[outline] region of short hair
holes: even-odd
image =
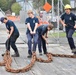
[[[7,17],[4,17],[5,20],[7,20]]]
[[[52,23],[49,23],[48,27],[52,30],[54,27]]]
[[[34,11],[30,10],[29,9],[28,14],[31,13],[33,14],[33,12]]]

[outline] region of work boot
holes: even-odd
[[[14,55],[11,56],[14,57],[19,57],[20,56],[18,50],[17,53],[16,51]]]
[[[75,53],[76,52],[76,48],[74,48],[73,50],[72,48],[72,53]]]
[[[12,57],[19,57],[21,55],[17,54],[13,54],[15,55],[12,55]]]
[[[4,53],[1,55],[4,56],[6,54]]]
[[[76,56],[76,52],[74,52],[75,57]]]
[[[11,52],[8,50],[6,50],[6,52],[2,54],[3,57],[6,53],[7,52]]]
[[[49,52],[44,52],[44,54],[47,54]]]
[[[39,55],[42,56],[42,52],[40,52]]]
[[[28,54],[27,58],[31,58],[33,56],[30,54]]]

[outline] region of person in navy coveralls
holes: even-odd
[[[35,52],[36,50],[37,42],[38,38],[38,34],[36,30],[38,26],[39,20],[38,22],[38,18],[35,17],[32,10],[29,10],[28,12],[28,16],[30,17],[26,18],[25,24],[27,25],[27,29],[26,33],[28,41],[28,57],[29,59],[32,55],[32,52]],[[33,49],[32,46],[32,38],[33,40]]]
[[[66,32],[66,35],[68,42],[73,54],[76,55],[76,47],[74,42],[73,37],[72,37],[75,31],[76,27],[75,23],[76,19],[76,15],[71,12],[71,6],[68,4],[66,4],[64,8],[65,10],[65,11],[61,16],[61,17],[60,21],[65,28]]]
[[[5,23],[7,29],[8,37],[8,38],[5,44],[6,46],[6,51],[10,51],[10,46],[11,46],[15,53],[15,54],[11,56],[15,57],[19,57],[19,53],[17,48],[15,44],[16,41],[19,36],[19,32],[16,26],[13,21],[9,20],[5,17],[1,17],[0,21],[3,23]],[[1,55],[4,56],[4,54]]]

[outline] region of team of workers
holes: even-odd
[[[36,50],[36,48],[38,43],[38,49],[41,56],[42,54],[42,47],[43,49],[44,54],[48,54],[47,53],[46,43],[47,45],[48,43],[46,39],[48,31],[52,30],[53,26],[51,23],[47,24],[43,25],[45,24],[43,24],[39,26],[38,27],[39,22],[38,18],[34,16],[33,11],[31,10],[28,11],[28,16],[30,17],[26,18],[25,23],[27,27],[26,36],[27,34],[28,44],[28,58],[31,58],[32,57],[32,53],[37,51]],[[65,25],[66,32],[66,36],[70,47],[72,51],[72,54],[73,52],[75,56],[76,54],[76,49],[73,38],[72,37],[73,33],[74,34],[76,26],[75,23],[76,17],[71,11],[71,7],[68,3],[66,6],[65,4],[64,10],[65,8],[65,12],[61,15],[60,20],[61,23],[64,27]],[[16,41],[19,36],[19,32],[15,24],[13,24],[15,23],[9,20],[5,17],[2,17],[0,20],[2,23],[5,23],[7,29],[8,37],[8,38],[5,44],[6,46],[6,51],[10,51],[10,46],[12,47],[15,53],[15,54],[11,56],[15,57],[19,57],[20,56],[17,48],[15,44]],[[33,48],[32,45],[32,39],[33,41]],[[4,56],[4,54],[1,55]],[[46,33],[46,37],[45,35]]]

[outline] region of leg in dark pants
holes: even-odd
[[[46,44],[45,40],[41,37],[42,41],[42,43],[44,54],[48,53],[47,52]]]
[[[15,44],[16,41],[19,36],[20,35],[13,35],[8,39],[7,40],[5,44],[6,46],[6,50],[9,51],[10,51],[10,44],[11,46],[15,52],[15,54],[11,56],[18,57],[19,57],[18,49],[17,48]],[[1,55],[4,56],[4,54]]]
[[[71,49],[75,49],[75,46],[74,41],[72,37],[73,33],[74,35],[75,30],[74,29],[70,29],[66,31],[66,35],[68,40],[69,45]]]
[[[33,50],[35,53],[36,50],[38,38],[38,34],[37,33],[33,35]]]
[[[29,33],[27,34],[28,44],[28,54],[32,55],[32,50],[31,52],[32,48],[32,38],[33,38],[31,34]]]
[[[11,38],[7,39],[6,44],[5,42],[6,50],[10,51],[10,39]]]
[[[18,50],[15,44],[16,41],[19,36],[18,35],[14,35],[10,37],[10,44],[12,48],[15,52],[18,52]]]
[[[6,51],[10,51],[10,39],[11,38],[7,39],[6,44],[5,42],[6,50]],[[5,53],[3,53],[2,55],[3,57]]]
[[[20,35],[14,35],[10,37],[10,44],[15,53],[15,54],[11,56],[19,56],[19,53],[17,48],[15,44],[16,41],[19,36]]]
[[[41,49],[42,45],[42,41],[40,35],[38,38],[38,47],[39,53],[42,53],[42,47]]]

